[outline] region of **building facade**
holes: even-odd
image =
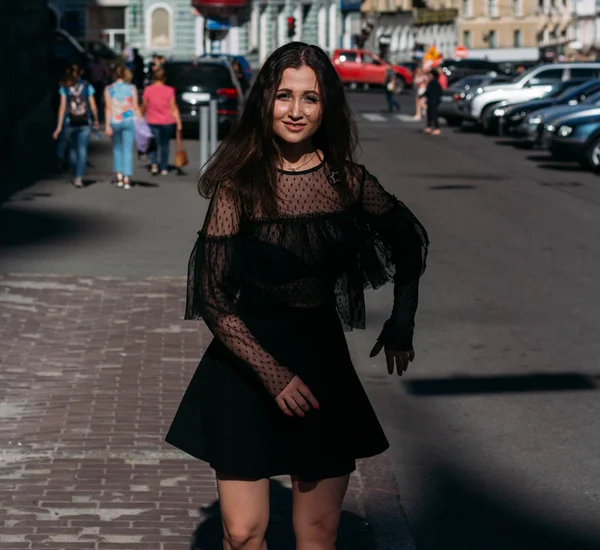
[[[573,19],[572,28],[573,42],[570,43],[571,48],[577,57],[588,57],[590,54],[595,57],[597,56],[600,44],[600,0],[580,0],[573,3]]]
[[[537,0],[537,10],[539,14],[538,41],[543,59],[551,60],[556,59],[571,53],[570,43],[574,40],[574,24],[573,16],[574,6],[571,0]]]
[[[360,26],[359,0],[103,0],[50,0],[49,5],[61,27],[81,41],[101,39],[120,52],[126,43],[137,48],[145,56],[155,52],[170,58],[187,58],[209,52],[218,52],[247,55],[255,62],[261,63],[277,47],[292,40],[299,40],[317,44],[329,52],[349,41]],[[294,19],[294,31],[290,37],[288,18]]]
[[[462,0],[458,25],[458,41],[469,50],[469,57],[486,57],[493,61],[516,61],[537,60],[539,56],[539,49],[541,45],[540,35],[543,18],[540,13],[539,0]]]
[[[364,0],[361,9],[364,24],[372,26],[373,30],[367,43],[368,48],[379,53],[388,60],[395,63],[410,61],[414,56],[416,51],[421,51],[434,44],[444,58],[452,57],[457,44],[457,36],[458,0],[432,0],[426,3],[419,0]]]

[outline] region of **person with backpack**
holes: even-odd
[[[60,98],[57,126],[53,136],[58,141],[63,133],[70,148],[70,161],[73,174],[72,184],[78,188],[83,187],[83,178],[87,164],[87,156],[92,120],[95,128],[99,127],[98,111],[94,96],[96,91],[93,86],[81,78],[82,73],[78,67],[74,66],[59,90]]]
[[[117,66],[114,71],[114,83],[105,89],[105,109],[106,133],[113,140],[113,151],[114,171],[116,175],[116,184],[118,188],[130,189],[133,172],[134,146],[135,131],[134,122],[135,117],[141,118],[141,113],[138,102],[138,93],[136,88],[132,83],[132,74],[125,66]]]

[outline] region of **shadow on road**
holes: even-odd
[[[476,189],[477,187],[473,185],[462,185],[459,184],[455,185],[446,185],[430,186],[429,189],[432,190],[465,190]]]
[[[567,172],[586,172],[590,171],[583,167],[578,164],[569,163],[568,161],[557,161],[557,164],[539,164],[537,167],[546,170],[558,171]]]
[[[267,546],[276,550],[295,550],[295,541],[292,523],[292,491],[284,486],[277,480],[271,480],[270,486],[271,512],[267,538]],[[375,550],[371,529],[364,519],[352,513],[344,511],[341,518],[338,540],[336,547],[342,550]],[[223,550],[223,531],[220,513],[220,504],[218,500],[200,510],[205,518],[196,530],[190,550]]]
[[[548,392],[582,390],[593,390],[598,389],[596,384],[592,378],[583,374],[573,373],[539,373],[541,374],[474,377],[460,377],[429,379],[416,379],[405,381],[404,385],[410,394],[421,396],[458,395],[479,394],[494,394],[532,392]]]
[[[440,463],[432,466],[427,472],[427,488],[420,501],[420,510],[412,524],[418,550],[596,550],[600,549],[600,538],[591,534],[584,534],[533,513],[516,502],[490,491],[489,484],[455,467]]]

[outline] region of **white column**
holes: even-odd
[[[249,50],[253,50],[258,49],[259,45],[259,31],[260,9],[258,3],[254,2],[251,9],[250,24],[249,46]]]
[[[333,54],[334,50],[338,47],[338,38],[340,34],[339,27],[339,15],[336,2],[334,2],[330,5],[329,12],[329,46],[330,54]]]
[[[288,42],[287,33],[287,19],[284,5],[280,5],[277,17],[277,41],[278,39],[277,47],[281,46]]]
[[[267,58],[269,53],[267,48],[268,42],[268,18],[267,7],[262,8],[260,15],[259,28],[259,63],[262,64]]]
[[[199,56],[205,53],[205,41],[204,30],[205,20],[203,16],[197,15],[195,21],[195,52],[197,56]]]
[[[321,48],[326,49],[327,47],[327,11],[325,6],[320,6],[318,13],[318,44]]]

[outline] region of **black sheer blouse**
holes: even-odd
[[[254,370],[275,398],[295,375],[284,365],[279,364],[256,340],[243,321],[243,305],[314,307],[335,303],[341,322],[346,330],[365,327],[364,288],[377,288],[389,281],[395,282],[393,312],[382,333],[386,346],[400,350],[411,349],[418,298],[418,284],[425,267],[429,241],[426,230],[406,206],[383,188],[375,177],[359,166],[360,179],[350,182],[353,193],[352,205],[345,203],[336,189],[339,183],[339,175],[323,163],[315,169],[299,172],[281,171],[278,202],[278,217],[269,219],[258,212],[245,212],[231,185],[221,185],[211,200],[206,219],[190,257],[185,319],[202,318],[216,337]]]

